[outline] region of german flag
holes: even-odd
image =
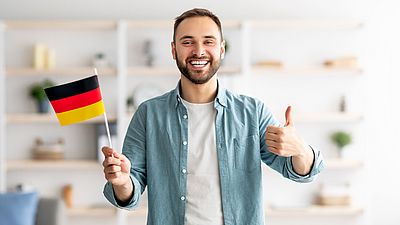
[[[44,89],[49,99],[52,106],[61,125],[64,126],[84,121],[102,114],[106,111],[105,110],[102,98],[97,75],[93,76],[76,81]]]

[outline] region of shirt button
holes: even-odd
[[[186,199],[185,196],[181,196],[180,200],[181,199],[183,201]]]
[[[183,169],[181,170],[183,174],[186,174],[187,170],[185,169]]]
[[[187,141],[183,141],[183,145],[187,145]]]
[[[185,114],[184,116],[183,114],[183,118],[186,119],[189,117]]]

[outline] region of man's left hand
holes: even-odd
[[[277,155],[286,157],[293,156],[300,156],[304,155],[307,151],[307,147],[304,141],[297,135],[293,122],[291,112],[291,106],[288,106],[285,115],[286,121],[284,127],[268,126],[266,130],[266,142],[269,151]]]

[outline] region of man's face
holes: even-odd
[[[175,34],[175,43],[171,43],[172,49],[172,54],[181,73],[194,84],[203,84],[209,81],[216,73],[220,66],[221,59],[223,58],[225,50],[218,27],[212,19],[208,17],[193,17],[183,20],[179,25]]]

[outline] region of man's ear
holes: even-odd
[[[225,53],[225,45],[226,43],[224,39],[221,43],[221,59],[224,59]]]
[[[174,42],[172,40],[171,45],[171,51],[173,59],[176,60],[176,47]]]

